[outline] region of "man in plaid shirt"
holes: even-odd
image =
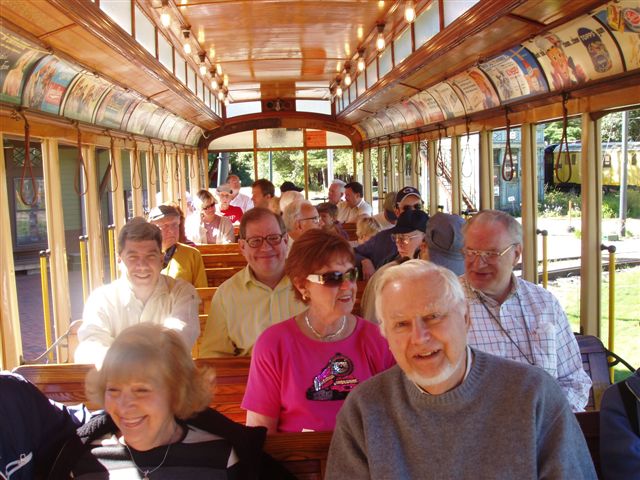
[[[513,217],[501,211],[485,210],[471,218],[463,227],[464,239],[465,273],[461,279],[470,307],[472,323],[468,336],[469,345],[495,355],[541,367],[557,380],[574,411],[584,411],[592,381],[582,367],[580,351],[565,314],[557,299],[549,292],[539,286],[515,277],[512,270],[519,260],[522,250],[522,227]]]

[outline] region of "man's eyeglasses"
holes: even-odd
[[[245,242],[252,248],[260,248],[265,240],[269,245],[274,247],[280,244],[285,234],[271,234],[263,237],[261,236],[257,236],[245,239]]]
[[[416,233],[411,235],[397,234],[392,234],[391,237],[394,242],[399,243],[403,245],[408,245],[411,240],[412,239],[417,237],[421,235],[421,233]]]
[[[306,221],[308,220],[315,224],[319,224],[320,222],[320,217],[318,216],[314,216],[312,217],[307,217],[298,219],[298,221]]]
[[[311,274],[306,277],[308,281],[330,287],[336,287],[341,286],[344,281],[354,282],[357,281],[358,276],[358,272],[356,268],[352,268],[344,272],[329,272],[321,274]]]
[[[412,210],[422,210],[423,206],[422,203],[418,203],[414,205],[405,205],[402,209],[403,213],[404,212]]]
[[[518,244],[513,242],[500,252],[478,250],[463,248],[461,251],[466,257],[469,260],[473,261],[478,258],[482,258],[486,263],[496,262],[499,258],[503,256],[512,248]]]

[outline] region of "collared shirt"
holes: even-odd
[[[79,343],[75,355],[75,362],[80,363],[94,363],[100,365],[107,350],[117,335],[127,327],[145,322],[164,325],[179,332],[189,347],[193,346],[200,333],[198,314],[199,297],[195,289],[190,283],[161,274],[155,290],[145,303],[136,298],[129,285],[128,280],[124,277],[94,290],[88,298],[83,311],[83,322],[78,332]]]
[[[239,355],[244,356],[250,355],[253,347],[259,335],[270,326],[296,315],[307,308],[304,304],[296,299],[292,285],[288,277],[284,276],[278,284],[272,289],[255,278],[249,265],[222,284],[215,293],[210,308],[200,351],[201,357],[215,357]]]
[[[468,345],[489,353],[520,362],[533,364],[542,368],[558,381],[568,400],[573,411],[583,411],[587,403],[592,381],[583,368],[579,347],[565,314],[557,299],[548,291],[534,284],[512,276],[512,289],[507,298],[502,304],[472,287],[462,275],[461,280],[470,309],[471,319],[471,327],[468,334]],[[498,320],[509,336],[498,325]]]
[[[176,248],[168,264],[162,271],[163,274],[174,278],[179,278],[190,283],[197,288],[207,287],[208,285],[204,264],[200,253],[198,249],[177,242]]]
[[[253,202],[250,197],[239,192],[238,195],[230,201],[230,205],[239,207],[242,209],[243,213],[250,209],[254,207]]]
[[[362,198],[356,206],[352,207],[345,201],[341,201],[338,206],[337,220],[341,223],[356,223],[359,216],[363,215],[367,216],[371,216],[372,212],[372,207]]]
[[[232,243],[236,242],[233,224],[229,218],[222,216],[216,214],[214,221],[209,224],[204,223],[199,214],[195,214],[188,217],[185,223],[186,237],[197,244],[221,244]]]

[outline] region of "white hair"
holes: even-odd
[[[299,192],[291,190],[292,191],[287,191],[282,193],[280,197],[280,201],[279,206],[281,212],[285,212],[284,211],[288,205],[296,200],[303,200],[304,196]]]
[[[339,179],[333,179],[331,183],[332,185],[335,184],[340,186],[340,190],[343,191],[344,191],[346,184],[345,182]]]
[[[282,213],[284,223],[288,232],[295,230],[296,222],[301,215],[301,211],[304,205],[312,205],[309,201],[302,199],[296,199],[285,207]]]
[[[494,223],[498,223],[504,227],[512,242],[522,244],[522,226],[514,217],[502,211],[487,209],[488,210],[483,210],[471,217],[462,227],[462,232],[465,237],[469,229],[475,224],[479,224],[484,225]]]
[[[383,335],[385,335],[384,326],[383,305],[388,299],[383,296],[382,291],[390,283],[403,279],[410,279],[416,282],[424,281],[426,278],[439,275],[442,281],[437,283],[439,289],[438,296],[441,301],[448,305],[465,305],[466,301],[465,294],[457,276],[449,269],[428,261],[417,259],[412,259],[399,265],[390,267],[381,272],[375,286],[375,307],[377,316],[380,321],[380,328]],[[410,295],[410,292],[404,292],[403,295]]]

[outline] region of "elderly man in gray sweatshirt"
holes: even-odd
[[[364,382],[350,394],[339,414],[329,453],[326,479],[406,479],[477,478],[508,479],[551,478],[596,479],[596,474],[583,435],[567,401],[554,379],[541,369],[497,357],[469,347],[466,340],[470,319],[464,292],[454,272],[424,260],[411,260],[385,271],[377,284],[376,305],[383,333],[397,362],[396,366]]]

